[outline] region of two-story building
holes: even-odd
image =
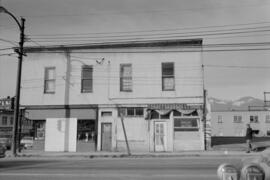
[[[45,151],[124,151],[126,148],[123,124],[125,128],[127,137],[131,151],[141,151],[145,152],[156,151],[204,150],[204,138],[202,118],[203,98],[202,43],[202,39],[191,39],[189,40],[159,40],[128,42],[101,43],[67,46],[26,47],[27,56],[23,62],[22,74],[21,105],[26,108],[29,118],[35,122],[36,139],[44,139]],[[120,123],[122,114],[124,119],[124,124]]]

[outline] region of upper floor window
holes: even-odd
[[[86,66],[82,66],[81,81],[81,92],[83,93],[92,92],[93,90],[93,67],[88,65],[84,65]]]
[[[45,70],[44,86],[44,93],[55,93],[55,84],[56,78],[55,71],[55,67],[46,67]]]
[[[220,115],[218,115],[218,123],[222,123],[222,116]]]
[[[266,123],[270,123],[270,115],[266,115],[265,122]]]
[[[250,123],[259,123],[258,116],[256,115],[251,115],[250,118]]]
[[[238,115],[234,115],[233,122],[236,123],[242,123],[242,116]]]
[[[128,92],[132,92],[132,65],[130,64],[121,64],[120,67],[120,91]]]
[[[7,125],[7,116],[2,116],[2,125]]]
[[[162,63],[162,90],[165,91],[173,91],[175,89],[175,85],[174,68],[174,63],[172,62],[165,62],[167,63]]]

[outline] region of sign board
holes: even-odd
[[[177,109],[188,110],[199,109],[203,109],[203,105],[197,105],[181,104],[149,104],[148,107],[150,109],[166,110]]]

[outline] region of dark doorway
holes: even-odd
[[[96,121],[94,120],[78,120],[77,125],[77,152],[91,152],[96,150],[96,139],[97,135],[96,126]]]

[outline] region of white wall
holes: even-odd
[[[70,119],[64,118],[48,118],[47,120],[46,118],[45,137],[45,151],[49,151],[62,152],[66,151],[71,152],[76,152],[76,148],[77,128],[77,119],[75,118],[68,118]]]
[[[267,132],[267,130],[270,131],[270,123],[266,123],[265,121],[266,115],[270,115],[270,111],[228,111],[226,112],[212,112],[211,114],[212,132],[212,136],[245,136],[246,128],[246,124],[250,124],[253,129],[260,130],[260,132],[258,136],[265,136]],[[250,123],[250,116],[252,115],[258,115],[258,117],[259,123]],[[242,116],[242,123],[234,123],[233,120],[235,119],[233,119],[235,115]],[[218,123],[218,116],[222,116],[222,123]]]
[[[201,56],[200,52],[164,52],[160,53],[114,52],[122,49],[117,49],[110,52],[103,50],[97,50],[97,52],[85,51],[71,51],[71,67],[69,88],[70,88],[69,104],[113,104],[117,103],[124,104],[153,103],[202,103],[203,90],[203,86],[201,62]],[[64,104],[66,72],[66,58],[65,54],[55,53],[51,52],[49,53],[29,53],[23,62],[22,75],[22,88],[21,105],[45,105]],[[175,91],[162,91],[161,76],[161,62],[174,62],[175,68]],[[132,63],[133,76],[133,92],[120,92],[119,80],[120,72],[120,63]],[[94,69],[93,76],[93,93],[81,93],[81,67],[86,64],[93,65]],[[49,66],[56,66],[56,89],[55,94],[44,94],[44,69]],[[101,64],[95,63],[102,58],[106,60]],[[137,50],[134,47],[133,51]]]
[[[66,59],[65,54],[61,53],[27,53],[27,57],[25,57],[23,62],[22,69],[21,93],[21,105],[48,105],[63,104],[64,102],[65,75],[66,69]],[[45,67],[56,67],[56,85],[55,94],[44,94],[44,83]]]

